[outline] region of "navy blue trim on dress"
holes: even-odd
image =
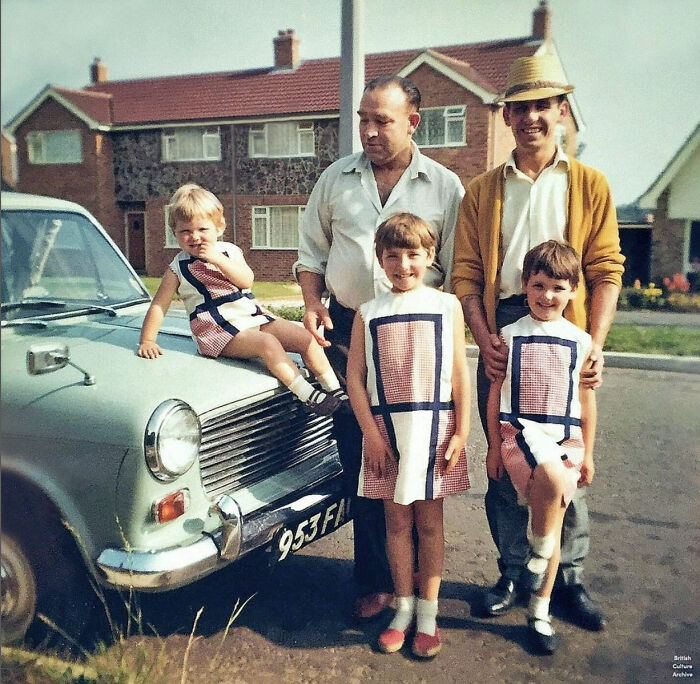
[[[214,321],[224,330],[234,336],[241,331],[223,317],[218,310],[219,306],[245,298],[254,300],[254,295],[249,291],[237,290],[221,297],[213,298],[206,287],[190,270],[190,266],[197,261],[206,262],[202,259],[190,255],[189,258],[180,260],[180,270],[184,278],[197,290],[204,300],[202,304],[196,306],[189,316],[190,321],[197,319],[201,314],[209,313]],[[251,316],[261,315],[266,317],[269,321],[275,320],[263,312],[257,304],[255,304],[256,310]],[[226,250],[221,250],[221,253],[228,257],[230,256]],[[236,286],[231,284],[232,288]]]
[[[382,415],[392,449],[397,458],[400,459],[393,422],[391,418],[393,413],[421,410],[431,411],[432,415],[425,494],[426,500],[432,500],[434,496],[434,474],[438,443],[440,411],[450,407],[454,402],[440,402],[440,373],[443,358],[442,335],[443,314],[411,313],[377,317],[369,321],[369,329],[373,345],[372,351],[377,387],[377,393],[379,405],[371,408],[373,415]],[[403,402],[391,404],[387,402],[380,364],[378,344],[378,326],[400,322],[416,322],[418,321],[430,322],[434,324],[435,346],[434,391],[433,400],[428,402]]]
[[[571,407],[574,389],[573,374],[577,359],[577,343],[573,340],[547,335],[537,335],[519,336],[515,335],[512,340],[511,403],[512,413],[509,418],[506,413],[504,420],[511,421],[514,416],[525,418],[535,422],[560,424],[564,426],[564,440],[569,439],[572,425],[581,426],[580,420],[571,417]],[[522,348],[526,345],[533,343],[558,345],[568,348],[570,352],[570,361],[568,375],[568,381],[567,398],[565,412],[563,416],[543,414],[525,414],[520,412],[520,389]]]
[[[517,444],[520,448],[525,457],[528,464],[533,470],[537,467],[538,463],[527,442],[521,430],[516,433],[515,438]],[[522,425],[520,427],[522,430]]]

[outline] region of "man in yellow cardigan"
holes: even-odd
[[[485,412],[490,382],[505,373],[507,352],[497,333],[504,326],[529,313],[521,288],[522,258],[530,248],[551,238],[567,242],[580,254],[584,287],[579,287],[576,298],[566,307],[565,318],[592,334],[593,348],[582,373],[582,383],[594,388],[602,383],[603,345],[614,316],[623,270],[616,214],[607,182],[601,173],[568,157],[556,143],[557,127],[570,112],[566,95],[572,91],[555,56],[522,57],[511,65],[502,99],[504,120],[512,130],[516,145],[508,162],[473,179],[467,187],[457,221],[452,289],[463,305],[466,320],[480,350],[477,378],[479,411],[486,434]],[[497,481],[490,479],[485,500],[490,532],[500,553],[499,564],[501,576],[485,597],[484,613],[493,616],[503,614],[515,603],[519,576],[527,555],[527,508],[518,505],[515,491],[506,473]],[[566,514],[562,536],[562,554],[555,595],[571,619],[587,629],[600,630],[606,625],[605,615],[583,586],[583,563],[589,548],[588,515],[584,488],[579,489]]]

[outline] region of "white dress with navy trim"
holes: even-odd
[[[178,293],[182,299],[189,317],[192,334],[200,352],[206,356],[218,357],[224,347],[239,332],[246,329],[258,327],[273,320],[273,316],[263,311],[261,307],[249,289],[240,289],[233,285],[217,267],[184,251],[180,251],[168,266],[179,279]],[[241,249],[231,243],[217,241],[216,246],[219,251],[228,256],[235,252],[241,253]]]
[[[364,324],[367,373],[367,390],[372,413],[381,433],[397,457],[397,461],[389,463],[388,473],[378,478],[363,462],[360,472],[358,494],[367,498],[392,499],[397,503],[406,505],[418,500],[430,500],[467,490],[469,486],[465,449],[460,453],[457,466],[446,475],[444,454],[455,427],[455,415],[452,394],[452,376],[454,345],[454,312],[457,300],[453,295],[423,286],[404,293],[388,292],[361,306],[360,311]]]
[[[580,370],[591,348],[591,336],[564,318],[553,321],[539,321],[527,315],[501,330],[501,337],[507,346],[509,355],[506,376],[501,389],[500,416],[502,443],[501,452],[505,465],[522,497],[527,474],[518,472],[523,467],[533,469],[540,463],[551,460],[559,460],[574,470],[580,468],[584,451],[579,393]],[[579,474],[571,472],[575,484]],[[515,480],[523,480],[519,489]]]

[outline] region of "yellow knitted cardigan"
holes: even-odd
[[[588,329],[587,315],[589,294],[596,285],[607,282],[621,286],[624,257],[620,251],[619,233],[615,209],[606,178],[602,173],[575,160],[569,159],[568,216],[565,238],[581,257],[581,265],[585,286],[579,286],[576,297],[566,308],[564,316],[580,328]],[[503,208],[504,174],[502,165],[473,179],[468,185],[460,207],[455,234],[455,253],[452,277],[452,291],[459,298],[469,295],[481,295],[490,332],[497,333],[495,311],[500,290],[500,271],[504,256],[501,241],[501,224]]]

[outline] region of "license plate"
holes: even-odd
[[[316,540],[336,530],[350,519],[350,499],[342,498],[326,504],[295,524],[291,527],[283,527],[278,534],[276,548],[279,554],[278,561],[282,561],[290,554],[297,551]]]

